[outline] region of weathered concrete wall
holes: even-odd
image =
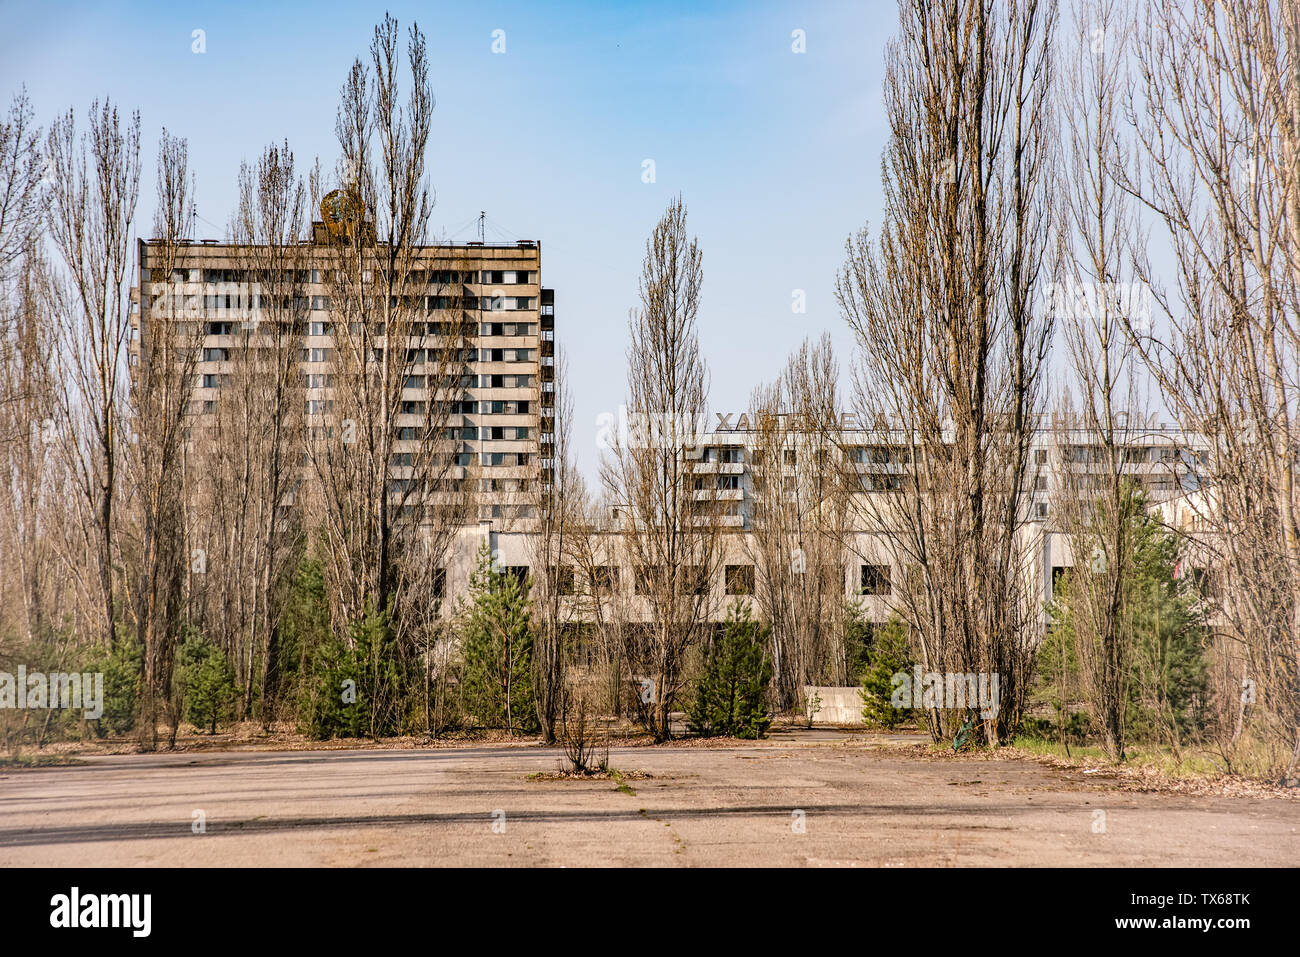
[[[864,724],[862,711],[864,706],[860,687],[804,686],[805,701],[811,702],[815,695],[820,697],[820,709],[813,717],[813,725],[844,724]]]

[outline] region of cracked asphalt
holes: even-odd
[[[1295,866],[1300,860],[1300,801],[1120,791],[1101,778],[1020,759],[924,760],[825,735],[793,735],[745,746],[614,749],[609,764],[626,774],[624,791],[615,780],[529,778],[560,768],[561,752],[532,745],[495,744],[415,750],[229,751],[89,757],[79,766],[0,771],[0,864],[8,866],[749,866]]]

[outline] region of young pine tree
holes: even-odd
[[[892,729],[910,715],[910,709],[896,708],[891,701],[894,688],[892,679],[895,674],[910,672],[914,665],[908,649],[907,627],[898,617],[891,617],[883,628],[877,628],[866,654],[867,664],[862,674],[863,716],[869,726]]]
[[[1208,681],[1208,632],[1190,576],[1179,574],[1179,541],[1149,515],[1141,498],[1124,527],[1128,549],[1132,557],[1132,574],[1125,580],[1117,629],[1126,649],[1127,681],[1123,721],[1125,736],[1148,742],[1163,741],[1179,753],[1184,742],[1203,731]],[[1089,640],[1086,630],[1077,626],[1078,608],[1086,598],[1086,577],[1093,573],[1085,562],[1063,575],[1050,610],[1054,640],[1063,646],[1066,667],[1078,669],[1078,645]]]
[[[233,672],[225,655],[216,645],[199,635],[193,634],[181,645],[180,664],[180,679],[183,690],[183,712],[185,719],[199,728],[207,727],[210,733],[216,734],[217,723],[233,709],[237,692]]]
[[[705,736],[732,735],[739,738],[754,739],[762,737],[770,725],[771,717],[765,706],[766,691],[772,677],[772,667],[765,651],[767,631],[752,619],[749,603],[738,600],[730,607],[720,635],[706,650],[703,671],[696,688],[696,699],[689,713],[688,724],[691,731]]]
[[[460,635],[463,664],[462,685],[465,709],[483,726],[530,732],[537,731],[538,723],[534,705],[532,666],[534,635],[529,582],[495,565],[487,543],[479,551],[476,568],[470,577],[468,606],[461,609]]]

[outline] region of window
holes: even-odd
[[[860,484],[863,491],[871,492],[880,491],[899,491],[902,487],[902,476],[885,474],[865,474],[860,477]]]
[[[533,273],[523,270],[483,270],[480,274],[480,282],[484,284],[525,284],[530,283]]]
[[[487,466],[528,466],[528,454],[511,452],[483,452],[482,457],[482,465]]]
[[[570,566],[562,566],[558,568],[551,568],[551,579],[558,594],[563,595],[576,595],[576,577],[574,568]]]
[[[678,569],[678,579],[679,595],[707,596],[709,592],[709,583],[706,570],[703,566],[683,565]]]
[[[755,574],[753,565],[726,565],[725,570],[725,586],[727,595],[751,595],[754,591]]]
[[[662,567],[657,566],[639,566],[635,569],[634,582],[634,594],[643,596],[654,594],[662,583],[663,575]]]
[[[617,591],[619,583],[619,569],[615,566],[593,566],[590,574],[593,591],[600,593],[612,593]]]
[[[736,464],[742,462],[742,453],[740,447],[732,446],[714,447],[710,446],[703,449],[702,461],[730,464]]]
[[[861,568],[861,584],[860,593],[866,595],[886,595],[890,594],[891,587],[889,566],[863,564]]]
[[[480,349],[479,360],[485,362],[524,362],[531,361],[533,357],[533,350],[525,349],[496,348],[488,349]]]

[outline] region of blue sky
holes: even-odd
[[[756,383],[773,378],[802,339],[831,329],[847,370],[851,339],[834,305],[833,284],[849,233],[881,217],[880,158],[885,139],[880,92],[884,44],[898,22],[891,0],[803,4],[694,2],[394,4],[387,7],[404,27],[416,20],[427,36],[437,105],[428,159],[435,195],[434,232],[472,240],[479,209],[488,212],[488,239],[533,238],[542,241],[544,283],[556,289],[557,333],[567,351],[575,403],[574,444],[582,471],[595,476],[597,415],[616,409],[624,394],[626,326],[646,237],[671,195],[682,192],[703,250],[705,271],[700,333],[712,374],[712,408],[740,411]],[[333,127],[339,88],[354,57],[364,56],[384,4],[2,4],[0,8],[0,90],[6,98],[25,82],[42,124],[73,106],[81,123],[93,98],[106,96],[142,114],[147,158],[138,223],[147,234],[153,206],[153,152],[162,127],[188,139],[196,177],[201,236],[220,238],[234,206],[238,165],[272,142],[288,141],[304,171],[318,156],[328,170],[337,156]],[[807,312],[790,309],[793,289],[806,290]],[[806,53],[792,53],[792,30],[806,31]],[[492,53],[493,30],[505,30],[505,54]],[[642,183],[643,160],[654,159],[656,182]],[[206,53],[191,51],[195,29],[205,32]]]

